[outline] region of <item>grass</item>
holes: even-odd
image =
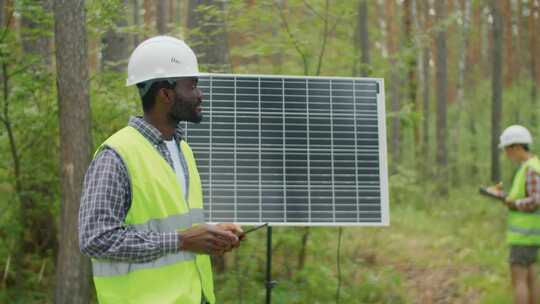
[[[425,189],[414,188],[408,192],[399,192],[400,197],[391,197],[391,223],[389,227],[376,228],[344,227],[341,256],[342,282],[339,303],[470,303],[491,304],[512,302],[507,263],[507,249],[504,242],[505,220],[505,209],[496,203],[479,196],[474,188],[464,188],[453,191],[448,199],[442,199]],[[299,304],[304,303],[336,303],[336,294],[338,279],[336,260],[338,228],[311,228],[305,267],[298,270],[298,258],[302,234],[306,228],[274,227],[273,278],[279,282],[273,292],[273,303]],[[262,230],[249,235],[249,240],[236,251],[226,256],[226,272],[214,275],[218,303],[236,303],[241,304],[264,303],[265,254],[266,236]],[[33,294],[27,293],[20,299],[22,303],[43,303],[46,298],[50,299],[50,284],[43,283],[54,279],[54,272],[51,267],[40,284],[28,282],[33,288]],[[4,265],[7,247],[0,248],[0,266]],[[7,295],[0,288],[0,302]],[[42,263],[36,259],[36,273]],[[0,207],[6,203],[0,197]]]
[[[507,303],[512,301],[506,260],[507,250],[504,242],[505,220],[505,210],[501,205],[479,196],[474,188],[465,188],[451,193],[449,199],[440,199],[427,195],[414,202],[391,204],[391,226],[382,228],[345,228],[342,253],[342,285],[340,302],[345,303]],[[279,282],[274,292],[274,303],[334,303],[337,284],[336,260],[337,228],[312,228],[306,267],[299,273],[296,269],[296,258],[299,249],[300,235],[298,228],[275,228],[273,262],[273,274]],[[216,291],[221,303],[262,303],[264,299],[264,282],[265,233],[258,233],[236,252],[227,257],[228,272],[216,276]],[[258,264],[247,266],[246,259]]]

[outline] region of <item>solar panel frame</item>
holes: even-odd
[[[270,99],[272,94],[262,94],[260,85],[261,79],[275,79],[281,82],[281,100],[271,101],[266,101],[268,104],[282,102],[281,112],[275,111],[282,114],[282,163],[284,176],[287,167],[285,145],[287,138],[285,128],[287,124],[285,114],[285,96],[292,96],[285,94],[285,80],[306,80],[306,91],[309,81],[329,81],[329,96],[325,100],[329,98],[330,116],[330,138],[332,186],[332,221],[312,222],[311,207],[316,205],[311,203],[312,190],[307,191],[309,204],[309,222],[292,222],[287,220],[288,207],[294,204],[287,205],[287,189],[285,185],[285,177],[283,177],[283,208],[284,222],[272,221],[215,221],[210,215],[218,205],[212,202],[212,198],[205,197],[205,211],[208,223],[233,222],[243,225],[256,225],[264,223],[268,223],[273,226],[388,226],[390,220],[389,215],[386,138],[384,79],[380,78],[328,77],[279,75],[229,74],[201,74],[200,79],[211,79],[223,77],[233,78],[235,82],[233,107],[232,111],[234,116],[234,144],[232,145],[233,163],[230,167],[234,170],[233,174],[234,186],[233,208],[236,220],[238,211],[237,200],[238,189],[237,180],[237,170],[244,167],[238,164],[237,153],[237,128],[236,121],[239,117],[236,106],[238,102],[237,98],[243,94],[237,94],[236,82],[238,78],[244,79],[251,78],[258,79],[259,84],[257,96],[258,106],[258,145],[259,177],[261,173],[262,162],[261,131],[262,118],[261,109],[263,102],[261,96]],[[331,95],[340,93],[331,89],[332,81],[352,81],[353,94],[357,93],[356,86],[357,82],[366,83],[374,83],[377,87],[376,103],[377,109],[377,132],[379,204],[380,220],[375,222],[361,221],[358,200],[356,202],[356,208],[357,222],[336,222],[336,215],[335,192],[340,190],[336,188],[334,172],[334,145],[333,106],[336,97]],[[212,164],[211,154],[214,141],[224,139],[219,136],[212,136],[219,131],[212,130],[215,123],[212,108],[216,103],[210,94],[210,101],[206,98],[208,94],[203,97],[203,105],[205,118],[200,125],[208,124],[209,133],[208,140],[209,147],[208,160],[209,179],[207,183],[209,195],[213,193],[215,186],[212,181],[213,171],[224,169]],[[355,179],[357,188],[358,169],[357,110],[357,95],[353,96],[354,110],[353,116],[354,124],[355,150]],[[259,209],[262,217],[263,207],[262,202],[263,190],[262,179],[258,177]],[[190,131],[198,127],[185,124],[185,130],[188,143],[190,142]],[[212,95],[220,86],[214,86],[214,81],[209,81],[208,89]],[[307,134],[310,134],[310,114],[308,109],[306,115],[306,122]],[[192,146],[197,160],[197,153],[205,154],[204,149]],[[265,87],[265,93],[277,92],[280,88]],[[310,172],[310,153],[307,153],[307,167]],[[307,94],[306,100],[318,97]],[[308,173],[308,189],[311,184],[309,179],[312,174]],[[308,148],[310,138],[306,137]],[[249,88],[245,88],[244,92],[249,92]],[[355,190],[357,199],[359,191]],[[306,101],[306,110],[309,105]]]

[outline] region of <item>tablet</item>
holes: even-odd
[[[505,202],[506,198],[505,196],[502,196],[487,189],[489,188],[485,187],[480,187],[479,189],[479,193],[483,195],[500,201]]]

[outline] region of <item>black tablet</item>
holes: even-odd
[[[491,191],[489,191],[487,187],[480,187],[479,189],[479,193],[483,195],[500,201],[505,202],[506,198],[505,196],[502,196],[498,194]]]

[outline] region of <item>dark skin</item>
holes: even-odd
[[[155,103],[151,110],[144,113],[143,119],[158,129],[161,133],[164,140],[171,140],[178,124],[181,121],[187,121],[195,123],[199,123],[202,119],[202,93],[197,86],[198,79],[193,77],[177,79],[173,89],[161,88],[156,95]],[[179,232],[180,250],[185,250],[203,254],[220,255],[233,249],[239,246],[240,240],[244,237],[238,238],[242,234],[242,230],[238,225],[230,224],[225,224],[211,225],[205,224]]]
[[[177,126],[180,121],[188,121],[197,123],[202,120],[202,112],[199,112],[200,106],[202,102],[202,93],[197,86],[198,78],[182,78],[177,80],[174,89],[169,89],[163,88],[158,91],[153,108],[144,114],[143,118],[159,130],[165,140],[171,140]]]

